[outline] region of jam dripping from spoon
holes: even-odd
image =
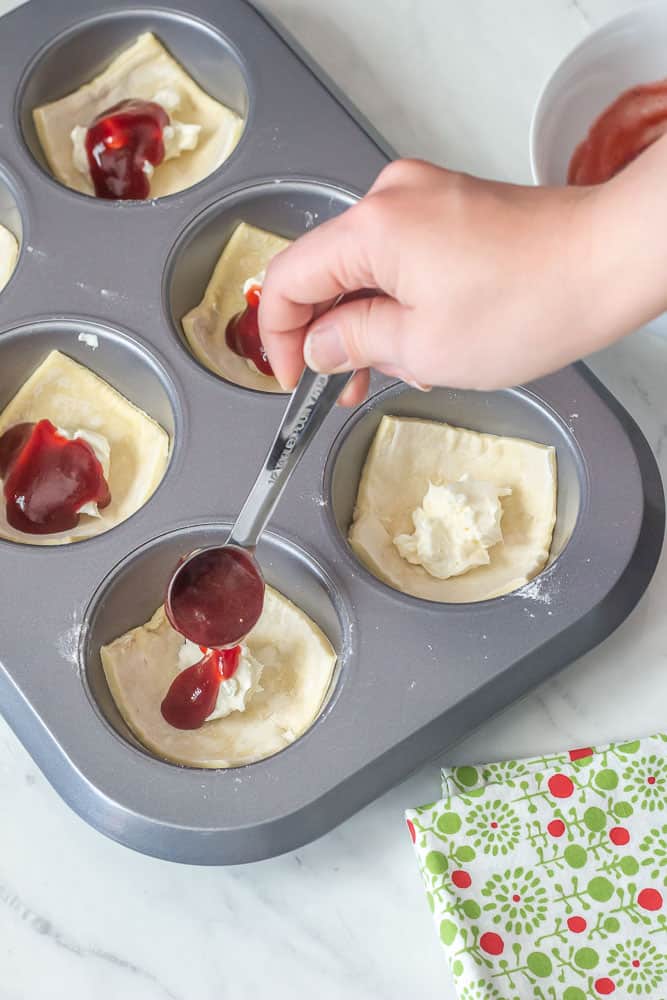
[[[12,426],[0,436],[0,476],[3,480],[3,489],[8,523],[16,529],[29,534],[46,534],[70,530],[78,525],[80,508],[90,502],[95,502],[100,510],[109,505],[111,497],[102,467],[92,447],[81,438],[70,439],[60,434],[50,420],[44,419],[34,423],[22,423]]]
[[[163,130],[170,122],[169,116],[158,103],[147,101],[130,99],[122,101],[100,114],[88,128],[85,143],[90,172],[97,198],[128,200],[145,199],[149,197],[151,170],[163,161],[165,153]]]
[[[179,673],[172,683],[161,705],[161,711],[164,718],[172,727],[184,730],[191,730],[200,728],[215,708],[221,682],[231,678],[238,668],[241,654],[241,646],[236,646],[230,649],[209,649],[204,646],[200,646],[203,656],[201,660]]]
[[[261,286],[257,284],[249,287],[245,292],[246,308],[231,318],[226,329],[226,343],[230,350],[239,356],[252,362],[261,374],[272,376],[274,373],[260,338],[258,319],[258,311],[261,295]]]

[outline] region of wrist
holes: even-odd
[[[595,344],[594,349],[605,346],[654,318],[667,308],[667,202],[664,191],[664,178],[667,165],[667,143],[658,142],[611,181],[587,190],[582,202],[582,231],[589,247],[590,314],[588,321]]]

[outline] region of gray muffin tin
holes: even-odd
[[[285,399],[236,388],[206,371],[187,353],[178,319],[198,300],[232,227],[242,219],[293,237],[342,210],[367,188],[389,156],[385,146],[362,127],[347,104],[259,14],[240,0],[187,0],[187,14],[169,4],[138,10],[123,0],[99,7],[88,0],[34,1],[2,19],[0,39],[0,216],[23,240],[18,268],[0,299],[0,407],[4,405],[51,348],[59,348],[106,379],[168,429],[174,444],[167,474],[152,499],[131,519],[105,535],[71,546],[49,548],[0,542],[0,692],[3,714],[62,797],[88,822],[112,838],[147,854],[188,863],[233,864],[277,855],[319,836],[484,720],[606,637],[630,612],[647,585],[658,559],[664,531],[664,499],[655,460],[634,421],[582,365],[522,389],[493,393],[437,391],[424,394],[376,379],[374,395],[354,413],[336,412],[302,463],[257,553],[267,578],[307,611],[323,628],[339,652],[336,676],[322,715],[306,735],[269,760],[224,772],[180,768],[154,758],[130,736],[111,700],[100,665],[99,646],[148,619],[161,600],[168,573],[182,553],[225,537],[278,423]],[[363,459],[382,413],[425,417],[551,443],[558,449],[560,485],[552,564],[520,592],[474,605],[436,605],[399,594],[376,580],[356,561],[345,540]],[[206,90],[244,114],[248,123],[239,146],[225,165],[200,185],[156,203],[124,204],[97,201],[64,189],[46,171],[30,119],[33,106],[69,92],[98,72],[118,50],[147,28],[154,31]]]

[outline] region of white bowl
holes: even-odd
[[[530,128],[530,164],[535,184],[566,184],[567,170],[572,154],[598,116],[623,91],[639,83],[647,83],[667,77],[667,1],[655,0],[611,20],[587,36],[560,64],[545,84],[537,101]],[[650,331],[667,336],[667,312],[648,323]]]
[[[537,101],[530,129],[530,154],[533,177],[537,184],[557,185],[565,183],[568,165],[573,152],[600,113],[622,92],[632,86],[657,80],[667,77],[667,2],[660,0],[636,8],[608,22],[587,36],[560,64],[548,80]]]
[[[534,181],[541,185],[560,185],[566,183],[568,165],[573,152],[600,113],[622,92],[632,86],[667,78],[667,1],[657,0],[629,11],[611,20],[592,32],[564,58],[544,86],[536,104],[530,128],[530,160]],[[667,334],[667,314],[663,314],[650,324],[652,330]]]

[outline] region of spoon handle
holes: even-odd
[[[289,401],[279,428],[262,467],[230,534],[228,543],[247,549],[254,549],[294,470],[311,441],[354,373],[348,372],[331,375],[318,374],[306,367]]]

